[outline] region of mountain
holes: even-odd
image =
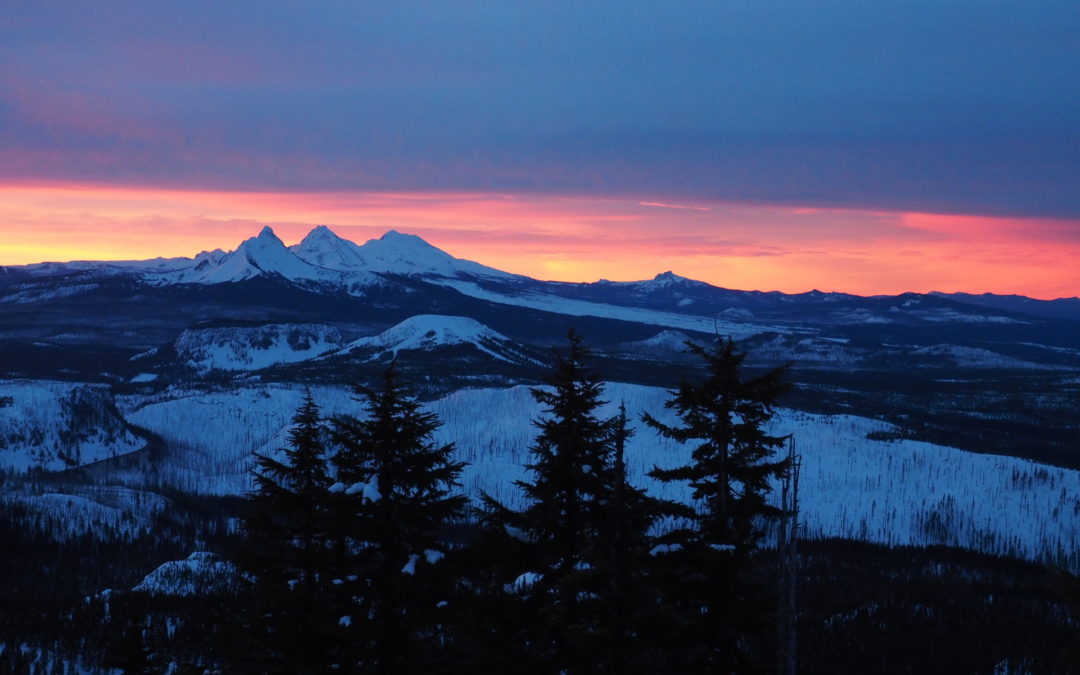
[[[296,256],[309,264],[326,269],[341,271],[361,270],[367,267],[361,247],[350,241],[340,238],[326,226],[317,226],[309,232],[301,242],[290,247],[289,250]]]
[[[262,275],[277,276],[293,282],[317,282],[335,286],[357,288],[385,283],[383,276],[471,277],[509,278],[513,276],[479,264],[455,258],[415,236],[389,231],[381,237],[359,245],[338,236],[326,226],[317,226],[297,245],[286,247],[269,227],[264,227],[258,236],[246,240],[234,251],[225,254],[205,253],[194,259],[191,267],[171,276],[167,272],[161,280],[170,283],[196,283],[211,284],[241,281]]]
[[[539,281],[454,257],[418,237],[393,231],[360,245],[340,237],[326,226],[317,226],[299,243],[287,248],[268,226],[230,252],[216,250],[192,257],[141,261],[45,263],[0,269],[0,304],[26,304],[91,294],[123,280],[136,285],[163,287],[233,284],[259,279],[278,281],[321,294],[345,293],[359,297],[390,293],[415,293],[416,282],[451,290],[456,294],[489,303],[516,306],[550,313],[626,321],[680,330],[744,337],[776,329],[779,324],[828,325],[959,323],[1020,323],[1035,318],[1080,320],[1080,300],[1041,301],[1015,296],[919,294],[867,297],[815,291],[797,294],[726,289],[665,272],[645,281],[577,283]]]
[[[525,350],[510,339],[475,320],[467,317],[434,315],[415,315],[376,336],[357,339],[341,348],[338,353],[346,354],[359,351],[375,352],[373,359],[387,353],[394,356],[399,352],[412,350],[431,351],[443,347],[466,345],[497,359],[511,363],[536,361],[525,354]]]
[[[21,473],[30,470],[57,471],[93,463],[139,451],[146,445],[146,439],[135,432],[117,409],[109,389],[103,386],[61,382],[0,380],[0,469]]]
[[[213,284],[234,283],[258,277],[274,277],[305,285],[318,284],[341,288],[357,288],[385,283],[384,277],[484,278],[511,279],[516,276],[473,262],[455,258],[415,236],[391,231],[362,245],[341,238],[325,226],[317,226],[298,244],[287,248],[268,225],[256,236],[245,240],[233,251],[205,251],[192,258],[155,259],[140,261],[75,261],[64,263],[40,263],[31,265],[0,268],[0,288],[15,286],[21,281],[50,279],[71,281],[107,277],[130,277],[151,285]],[[31,301],[44,295],[40,294],[19,294],[5,294],[1,301]]]
[[[514,276],[470,261],[455,258],[428,243],[419,237],[390,230],[381,237],[359,245],[338,236],[325,226],[317,226],[299,243],[289,248],[295,255],[309,264],[328,269],[348,273],[365,272],[388,275],[411,276],[435,276],[451,278],[464,276],[510,278]]]
[[[339,347],[342,343],[341,335],[335,327],[318,324],[267,324],[256,326],[229,326],[186,329],[176,340],[174,348],[180,360],[200,373],[215,371],[244,371],[257,370],[279,364],[297,362],[316,357]]]
[[[323,270],[300,259],[290,251],[269,227],[264,227],[258,236],[243,241],[236,250],[221,256],[208,255],[197,262],[189,269],[185,270],[177,277],[168,280],[173,283],[181,282],[211,284],[241,281],[262,275],[276,275],[292,281],[317,281],[328,277]]]
[[[1018,295],[1001,295],[988,293],[980,294],[958,293],[942,293],[934,291],[931,295],[945,297],[973,305],[1046,318],[1080,321],[1080,298],[1076,297],[1047,300],[1040,300]]]

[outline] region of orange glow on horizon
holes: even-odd
[[[729,288],[802,292],[814,288],[867,295],[929,290],[1010,293],[1046,298],[1080,295],[1080,274],[1074,269],[1080,256],[1079,223],[1071,221],[726,204],[677,204],[656,200],[485,193],[273,193],[193,191],[113,186],[0,184],[0,266],[77,259],[111,260],[187,256],[212,248],[231,249],[269,224],[287,245],[297,242],[315,225],[328,225],[342,237],[361,243],[390,229],[416,234],[455,256],[536,278],[579,281],[644,279],[669,269],[679,274]]]

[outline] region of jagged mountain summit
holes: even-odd
[[[275,276],[294,282],[318,282],[357,288],[382,283],[385,276],[480,277],[506,278],[512,275],[469,261],[458,259],[429,244],[419,237],[390,230],[380,238],[358,245],[339,236],[326,226],[317,226],[299,243],[287,248],[270,227],[264,227],[258,236],[245,240],[235,251],[218,255],[211,253],[200,254],[197,264],[177,275],[166,273],[161,281],[165,283],[198,283],[209,284],[241,281],[262,275]]]
[[[372,273],[409,276],[414,275],[430,275],[446,277],[470,276],[508,278],[513,275],[471,261],[455,258],[415,235],[404,234],[391,229],[381,237],[359,245],[340,237],[326,226],[317,226],[299,243],[289,248],[302,261],[321,268],[343,272],[359,271]]]
[[[325,271],[308,263],[297,256],[277,237],[269,226],[262,229],[258,236],[244,240],[236,250],[215,259],[208,256],[197,265],[185,271],[177,281],[209,284],[240,281],[263,275],[277,275],[290,280],[317,280],[329,278]]]
[[[25,278],[67,277],[74,275],[98,277],[133,276],[140,281],[154,285],[234,283],[260,277],[273,277],[295,282],[362,287],[382,283],[386,276],[450,278],[480,278],[511,279],[517,276],[470,261],[456,258],[416,236],[390,230],[381,237],[360,245],[339,236],[326,226],[316,226],[297,244],[287,247],[269,226],[264,226],[258,235],[244,240],[232,251],[204,251],[192,258],[158,258],[140,261],[89,261],[51,262],[2,268],[6,281],[13,282]]]

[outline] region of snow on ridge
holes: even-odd
[[[783,328],[758,324],[732,322],[711,316],[678,313],[565,298],[560,296],[540,292],[526,291],[511,293],[486,289],[473,282],[459,279],[447,279],[434,282],[458,291],[467,296],[500,304],[522,307],[571,316],[590,316],[672,328],[710,334],[720,334],[738,340],[766,331],[785,332]]]
[[[1021,369],[1057,369],[1057,366],[1036,363],[1014,358],[986,349],[950,344],[938,344],[911,350],[913,355],[947,358],[955,363],[957,367],[978,368],[998,368]]]
[[[891,545],[948,545],[1080,568],[1080,472],[1012,457],[979,454],[914,440],[879,441],[866,437],[874,432],[896,432],[895,427],[884,422],[847,415],[826,416],[780,409],[771,429],[776,434],[792,434],[803,460],[800,490],[802,523],[809,538],[843,537]],[[512,482],[526,477],[524,469],[536,431],[528,423],[542,412],[525,385],[506,389],[459,390],[429,405],[445,424],[436,432],[439,443],[454,441],[459,460],[467,463],[461,480],[470,496],[485,492],[512,506],[520,506],[521,495]],[[689,502],[690,496],[686,485],[660,483],[645,476],[656,465],[669,469],[689,460],[690,449],[639,426],[627,445],[627,467],[632,481],[659,497]],[[670,393],[658,387],[608,382],[603,395],[609,402],[601,414],[614,416],[621,401],[632,419],[647,411],[668,424],[676,421],[664,405]]]
[[[131,590],[156,595],[189,596],[229,590],[239,576],[239,570],[235,565],[210,552],[197,551],[188,556],[185,560],[171,561],[164,563],[150,573]]]
[[[344,353],[357,349],[375,349],[381,351],[421,350],[429,351],[438,347],[462,344],[471,344],[481,351],[503,361],[512,360],[488,346],[493,343],[512,344],[512,340],[481,323],[468,317],[445,315],[416,315],[408,318],[378,335],[358,339],[343,347],[339,352]]]
[[[326,226],[321,225],[314,228],[297,244],[287,248],[269,227],[264,227],[258,236],[244,240],[235,251],[224,253],[220,251],[204,252],[191,261],[188,267],[179,271],[170,268],[156,278],[158,283],[188,283],[211,284],[240,281],[267,274],[278,275],[292,281],[326,283],[354,288],[361,288],[383,283],[382,275],[457,277],[512,278],[516,276],[471,261],[455,258],[414,235],[403,234],[391,230],[378,239],[374,239],[360,245],[339,236]]]
[[[690,337],[681,332],[669,329],[665,329],[657,333],[651,337],[633,344],[644,346],[649,348],[682,351],[686,350],[686,342],[691,341]]]
[[[189,366],[204,374],[213,370],[234,371],[256,370],[284,363],[293,363],[317,357],[339,347],[343,343],[339,331],[332,326],[320,324],[268,324],[251,327],[220,327],[187,329],[176,339],[175,346],[177,353]]]
[[[0,380],[0,467],[22,472],[35,468],[52,471],[88,464],[140,450],[146,443],[129,429],[115,407],[106,385],[99,385],[33,380]]]
[[[320,225],[311,230],[302,241],[288,248],[292,253],[309,264],[327,269],[345,272],[366,269],[360,247],[353,242],[340,237],[327,227]]]
[[[40,494],[28,486],[14,487],[1,497],[0,501],[19,504],[34,516],[25,525],[58,540],[71,537],[88,535],[104,539],[120,534],[130,537],[138,536],[144,528],[150,526],[153,517],[167,506],[168,500],[157,493],[118,486],[86,485],[53,485],[53,491]]]
[[[383,274],[407,276],[423,276],[432,275],[446,277],[470,276],[508,278],[516,276],[470,261],[456,258],[416,236],[389,230],[380,238],[370,240],[360,245],[339,236],[326,226],[320,225],[311,230],[303,241],[289,248],[297,257],[313,265],[345,273]]]
[[[206,284],[240,281],[264,274],[275,274],[291,280],[319,280],[325,277],[319,269],[300,259],[283,244],[270,227],[264,227],[258,236],[244,240],[237,249],[221,257],[216,261],[209,256],[202,262],[209,263],[202,269],[203,263],[196,265],[191,271],[190,277],[184,281]]]
[[[0,303],[15,303],[22,304],[48,300],[53,300],[77,295],[94,291],[101,286],[97,283],[77,283],[43,287],[38,285],[24,284],[16,284],[13,288],[7,289],[0,297]]]
[[[667,271],[658,274],[652,279],[632,281],[613,281],[602,279],[597,283],[605,286],[629,288],[644,292],[652,292],[674,288],[715,288],[710,284],[678,275],[671,271]]]
[[[370,240],[358,248],[366,263],[373,272],[407,275],[425,275],[432,274],[445,277],[458,277],[462,275],[503,278],[516,278],[517,276],[472,261],[456,258],[415,235],[399,233],[395,230],[389,230],[381,238]]]
[[[196,389],[172,392],[168,397],[156,396],[141,406],[136,403],[145,397],[130,397],[120,400],[131,422],[159,434],[169,447],[168,456],[159,468],[162,482],[188,491],[203,494],[241,494],[251,489],[251,451],[273,454],[287,445],[287,431],[291,427],[293,415],[303,401],[305,387],[298,385],[262,384],[212,392]],[[357,414],[350,388],[317,386],[310,387],[323,415],[327,417],[348,413]]]

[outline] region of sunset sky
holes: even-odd
[[[1080,295],[1080,14],[1075,1],[793,0],[453,2],[14,2],[0,10],[0,266],[52,260],[191,256],[203,249],[230,249],[268,223],[290,245],[319,223],[359,243],[392,228],[419,235],[454,255],[534,277],[566,280],[641,279],[666,270],[731,288],[800,292],[814,288],[870,294],[928,290],[1019,293],[1045,298]]]

